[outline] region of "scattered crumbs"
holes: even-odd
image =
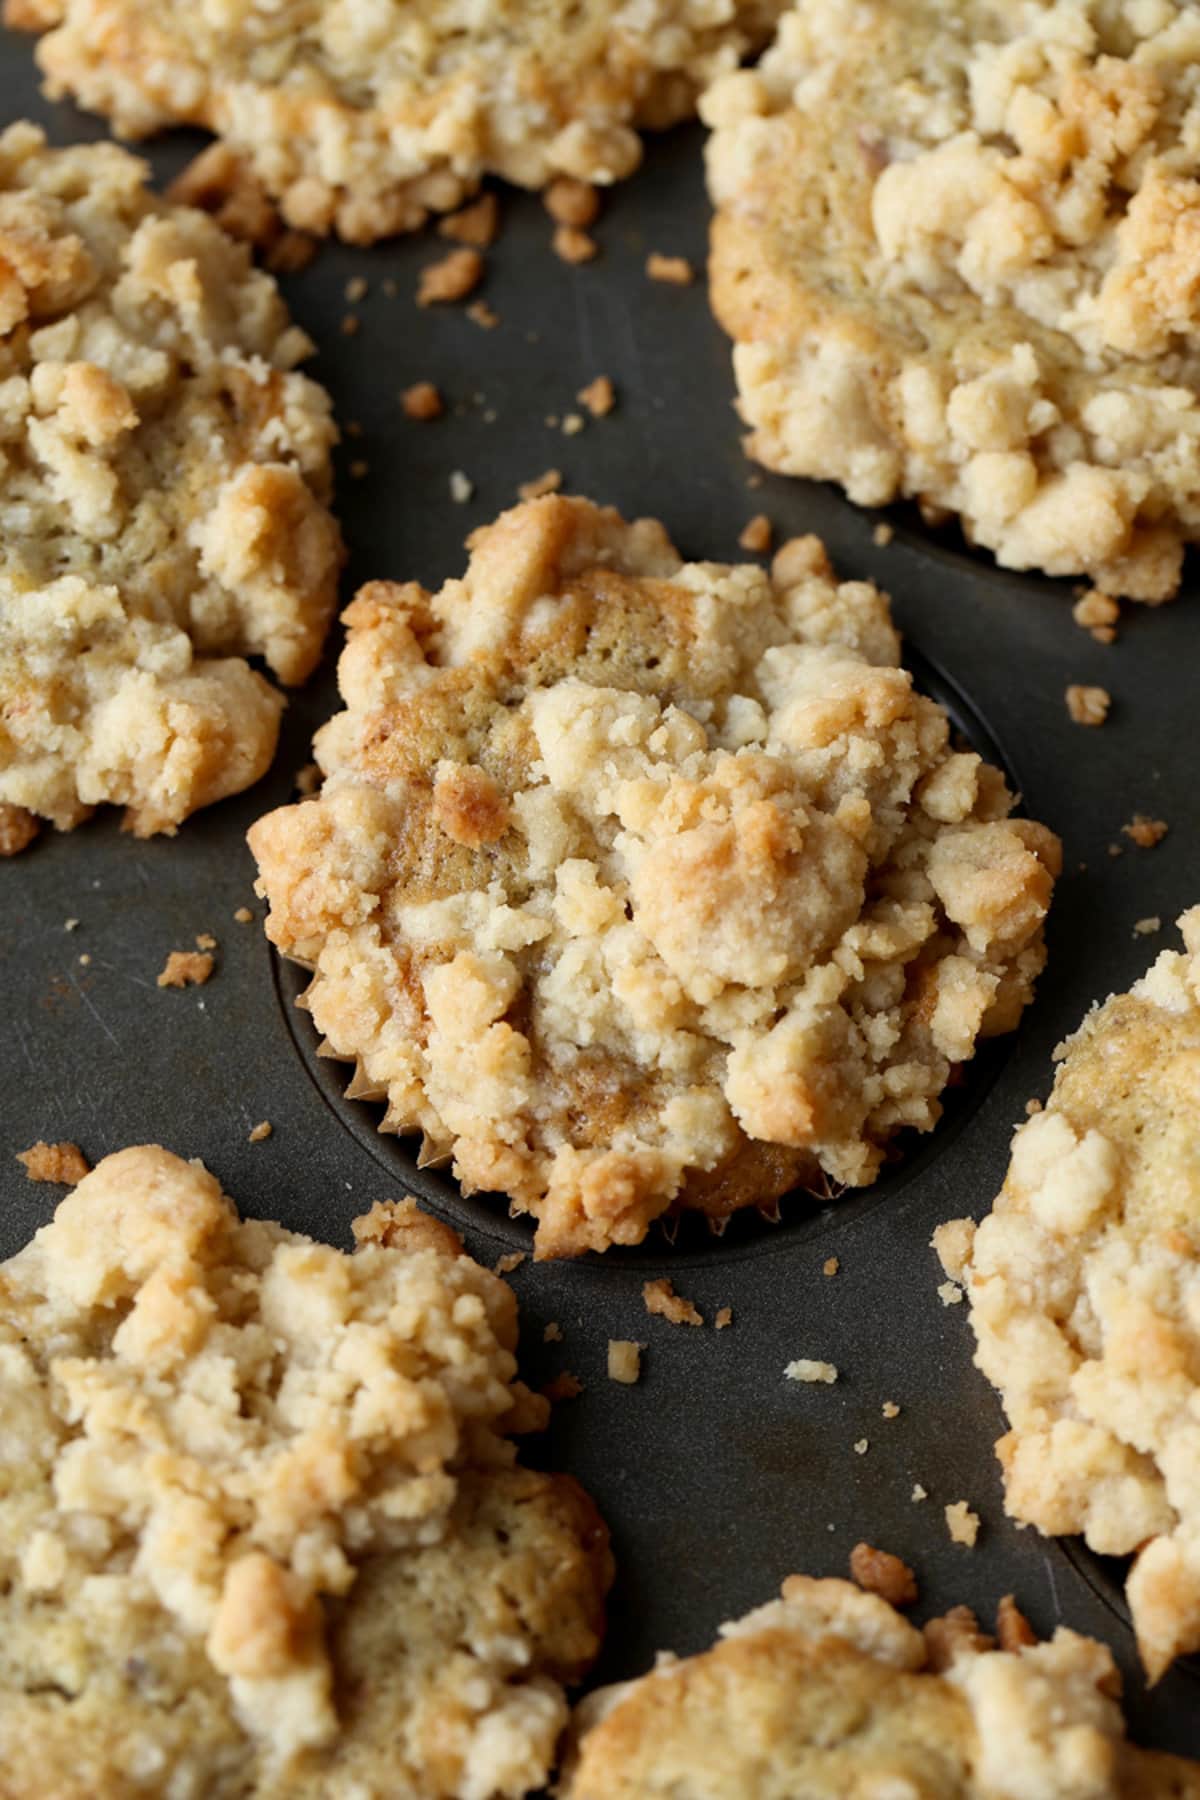
[[[501,1256],[493,1266],[493,1272],[498,1275],[504,1276],[518,1268],[527,1258],[527,1252],[510,1252]]]
[[[453,302],[464,298],[477,287],[485,272],[485,262],[478,250],[466,246],[452,251],[435,262],[428,264],[420,271],[416,299],[419,306]]]
[[[1157,916],[1149,916],[1136,921],[1133,930],[1134,937],[1152,935],[1160,931],[1162,927],[1162,919]]]
[[[881,1409],[882,1415],[885,1419],[892,1420],[899,1416],[901,1410],[898,1404],[889,1400],[883,1403]]]
[[[342,317],[340,324],[340,330],[343,336],[352,337],[358,334],[361,322],[357,315],[349,313]]]
[[[485,248],[495,240],[499,229],[499,205],[495,193],[486,192],[473,202],[441,219],[437,228],[440,236],[477,248]]]
[[[760,513],[753,516],[744,527],[738,538],[739,545],[742,549],[755,554],[765,554],[770,551],[772,542],[772,525],[766,514]]]
[[[952,1542],[972,1549],[977,1541],[980,1525],[979,1515],[973,1512],[965,1500],[946,1504],[944,1511],[947,1526]]]
[[[1123,834],[1131,839],[1138,847],[1146,849],[1156,846],[1168,832],[1169,827],[1166,821],[1152,818],[1140,813],[1135,813],[1132,819],[1122,827]]]
[[[1036,1645],[1038,1641],[1037,1635],[1017,1605],[1013,1595],[1009,1594],[1002,1597],[997,1607],[997,1635],[1001,1649],[1010,1653]]]
[[[959,1304],[964,1300],[964,1291],[959,1284],[950,1279],[938,1286],[937,1292],[943,1306],[948,1307]]]
[[[320,787],[322,778],[319,765],[314,762],[310,762],[299,769],[294,778],[294,789],[303,797],[311,797]]]
[[[296,274],[306,268],[314,258],[318,247],[316,239],[302,232],[288,229],[284,231],[267,252],[265,259],[268,269],[277,274]]]
[[[731,1326],[733,1320],[732,1307],[724,1306],[717,1310],[714,1319],[714,1327],[719,1331]]]
[[[553,430],[557,429],[560,423],[559,415],[555,414],[549,414],[545,416],[544,423],[547,428]]]
[[[668,255],[657,252],[651,252],[646,261],[646,273],[651,280],[671,285],[688,286],[693,282],[695,272],[690,262],[685,257]]]
[[[82,953],[78,959],[79,963],[84,966],[89,966],[92,959],[90,953]]]
[[[251,1129],[248,1135],[248,1142],[253,1143],[259,1143],[264,1141],[272,1135],[273,1127],[269,1120],[262,1120]]]
[[[1118,858],[1124,854],[1123,847],[1116,843],[1110,843],[1107,848],[1108,855],[1112,858]],[[1085,871],[1086,865],[1080,864],[1081,872]]]
[[[928,1498],[928,1493],[924,1486],[919,1483],[915,1483],[912,1490],[911,1499],[912,1503],[918,1503],[923,1501]]]
[[[653,1316],[661,1316],[676,1325],[702,1326],[704,1322],[702,1315],[693,1302],[676,1293],[670,1278],[659,1278],[644,1282],[642,1289],[642,1298],[647,1312]]]
[[[606,375],[600,375],[577,392],[577,400],[596,418],[607,417],[613,410],[616,403],[616,391],[612,380]]]
[[[1074,723],[1097,728],[1105,722],[1112,703],[1110,693],[1102,687],[1072,684],[1065,690],[1065,699],[1068,712]]]
[[[570,227],[585,228],[594,222],[600,210],[600,195],[595,187],[583,181],[569,177],[558,177],[547,185],[542,197],[545,208],[557,224]]]
[[[353,305],[360,303],[366,296],[368,291],[368,282],[366,278],[360,275],[351,278],[345,283],[344,296],[347,302]]]
[[[544,1396],[553,1403],[574,1399],[583,1391],[583,1385],[579,1378],[569,1371],[563,1370],[541,1389]]]
[[[482,298],[471,303],[466,309],[467,316],[475,324],[483,329],[490,330],[496,328],[500,323],[500,315]]]
[[[17,1154],[17,1160],[23,1165],[30,1180],[73,1186],[84,1178],[90,1171],[90,1166],[77,1145],[66,1141],[51,1144],[40,1140],[27,1149]]]
[[[430,381],[420,381],[404,389],[400,396],[401,407],[406,417],[419,421],[430,421],[441,416],[444,410],[444,403],[438,387]]]
[[[64,923],[64,930],[68,932],[72,932],[78,928],[80,922],[78,918],[70,917]]]
[[[864,1591],[878,1595],[894,1608],[902,1608],[914,1604],[919,1596],[915,1571],[900,1558],[863,1542],[859,1542],[850,1552],[849,1565],[852,1579]]]
[[[217,938],[210,932],[205,931],[197,934],[194,941],[198,949],[204,951],[216,950],[218,946]]]
[[[474,484],[466,474],[460,470],[451,471],[448,484],[451,500],[458,504],[465,504],[470,500],[474,492]]]
[[[577,435],[584,430],[586,422],[580,413],[571,410],[563,416],[561,429],[564,435],[571,436]]]
[[[747,475],[745,485],[751,489],[756,489],[762,486],[764,478],[762,471],[758,470],[753,470]]]
[[[519,485],[517,491],[519,498],[523,501],[529,501],[559,491],[564,479],[560,470],[552,468],[537,477]]]
[[[1043,1110],[1043,1104],[1040,1099],[1035,1097],[1029,1099],[1026,1103],[1024,1111],[1027,1117],[1031,1117]]]
[[[880,521],[874,526],[872,534],[873,542],[878,548],[887,547],[894,539],[894,528],[888,521]]]
[[[830,1256],[824,1262],[822,1268],[822,1272],[825,1277],[830,1278],[836,1276],[840,1268],[840,1259],[836,1256]]]
[[[363,480],[369,472],[369,462],[360,459],[351,462],[349,466],[349,474],[353,480]]]
[[[234,921],[243,924],[248,924],[253,922],[254,916],[253,912],[248,906],[240,906],[235,911],[233,915]]]
[[[551,1321],[544,1326],[543,1337],[543,1343],[549,1344],[563,1341],[563,1333],[560,1325],[555,1321]]]
[[[943,1221],[935,1229],[929,1242],[951,1283],[965,1285],[967,1266],[970,1260],[974,1242],[975,1228],[971,1219],[960,1218]],[[943,1297],[943,1305],[955,1304],[956,1300]]]
[[[586,231],[570,224],[556,224],[552,239],[553,252],[567,264],[578,265],[594,260],[599,252],[599,243]]]
[[[808,1383],[833,1383],[837,1381],[839,1372],[835,1365],[825,1361],[806,1359],[796,1359],[786,1365],[784,1373],[786,1379]]]
[[[856,1455],[862,1456],[866,1454],[869,1448],[869,1440],[866,1438],[861,1438],[854,1443],[853,1448]]]
[[[191,985],[204,985],[213,973],[214,959],[211,953],[199,952],[171,951],[168,956],[165,965],[157,977],[157,985],[161,988],[181,988]]]
[[[630,1386],[639,1380],[641,1369],[641,1346],[634,1341],[609,1339],[607,1354],[607,1371],[609,1379]]]
[[[1075,623],[1090,633],[1094,640],[1104,644],[1111,644],[1116,638],[1115,626],[1119,618],[1119,605],[1116,600],[1095,590],[1086,590],[1072,607],[1072,616]]]

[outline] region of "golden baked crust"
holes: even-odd
[[[793,1577],[783,1584],[783,1598],[724,1628],[717,1647],[681,1662],[666,1659],[653,1673],[620,1689],[587,1697],[580,1707],[578,1759],[562,1791],[565,1800],[868,1800],[1083,1800],[1193,1800],[1200,1795],[1200,1765],[1137,1749],[1124,1742],[1117,1670],[1105,1646],[1060,1627],[1051,1642],[1009,1651],[980,1648],[978,1634],[955,1633],[958,1653],[944,1674],[931,1671],[925,1639],[882,1600],[841,1581]]]
[[[518,507],[472,538],[469,570],[432,597],[415,585],[369,584],[351,605],[339,680],[348,707],[317,734],[316,755],[327,776],[318,798],[268,814],[251,829],[273,942],[316,973],[306,1001],[331,1053],[358,1061],[350,1095],[387,1100],[384,1129],[425,1134],[424,1158],[451,1157],[463,1188],[501,1191],[538,1219],[537,1254],[562,1255],[638,1241],[666,1208],[696,1206],[714,1215],[769,1201],[820,1168],[840,1182],[870,1183],[895,1132],[932,1127],[951,1066],[971,1056],[978,1036],[1013,1028],[1043,961],[1042,924],[1057,867],[1058,841],[1041,825],[1006,818],[1012,802],[999,772],[950,747],[946,714],[912,688],[882,594],[865,583],[837,583],[815,538],[784,546],[773,569],[683,563],[658,525],[553,495]]]
[[[505,1430],[544,1419],[546,1407],[515,1382],[516,1305],[509,1289],[405,1203],[373,1209],[353,1258],[265,1222],[241,1222],[203,1166],[144,1146],[105,1158],[21,1254],[0,1266],[0,1795],[5,1800],[126,1800],[133,1795],[259,1800],[472,1800],[521,1795],[544,1782],[567,1711],[560,1684],[580,1677],[598,1648],[611,1565],[603,1524],[574,1482],[517,1468]]]
[[[67,829],[102,802],[121,804],[136,834],[171,831],[194,809],[245,787],[263,773],[274,751],[283,700],[242,658],[259,654],[286,683],[304,679],[316,662],[334,606],[341,549],[327,506],[333,428],[326,394],[292,367],[312,346],[289,320],[273,280],[251,268],[248,254],[198,211],[167,205],[146,189],[144,164],[109,144],[50,150],[37,128],[15,124],[0,139],[0,821],[42,816]]]
[[[7,22],[48,33],[37,52],[49,89],[110,117],[120,135],[139,137],[174,122],[201,125],[219,134],[277,201],[291,226],[366,242],[420,225],[429,211],[455,208],[489,172],[534,189],[561,175],[603,185],[630,174],[641,158],[637,127],[663,127],[691,113],[698,90],[764,40],[783,0],[494,0],[468,10],[451,0],[428,0],[419,8],[371,5],[370,0],[228,0],[217,9],[169,0],[152,7],[132,0],[6,0]]]
[[[1200,537],[1200,280],[1200,12],[1185,0],[961,0],[797,0],[757,71],[722,79],[702,100],[713,202],[713,308],[735,342],[734,361],[750,453],[783,472],[836,480],[862,505],[915,495],[930,514],[958,513],[965,533],[1006,567],[1086,576],[1105,593],[1158,602],[1177,591],[1183,545]]]
[[[934,1242],[949,1271],[966,1279],[978,1347],[975,1361],[1000,1390],[1011,1429],[997,1447],[1004,1470],[1008,1512],[1050,1534],[1081,1533],[1099,1554],[1136,1557],[1126,1590],[1144,1664],[1153,1680],[1179,1655],[1200,1649],[1200,1282],[1200,908],[1181,918],[1185,952],[1164,951],[1131,992],[1108,999],[1056,1053],[1060,1063],[1051,1099],[1014,1136],[1011,1166],[992,1212],[977,1229],[965,1219],[942,1227]]]

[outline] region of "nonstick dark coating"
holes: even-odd
[[[642,173],[611,196],[597,230],[602,258],[572,269],[550,253],[550,223],[536,198],[503,192],[504,235],[488,256],[487,300],[502,322],[485,331],[459,309],[417,309],[416,272],[449,247],[431,233],[362,251],[331,245],[284,287],[295,315],[321,346],[309,369],[328,385],[347,435],[340,454],[339,507],[352,554],[344,591],[374,576],[437,583],[463,569],[465,534],[513,502],[518,484],[557,466],[570,490],[662,519],[686,556],[738,560],[737,535],[753,512],[766,511],[780,536],[819,531],[844,576],[871,576],[888,590],[927,687],[953,703],[960,727],[1004,756],[1032,814],[1063,834],[1067,860],[1050,927],[1051,962],[1020,1032],[975,1065],[944,1126],[873,1190],[826,1207],[801,1196],[784,1203],[781,1225],[736,1223],[720,1242],[686,1228],[673,1248],[656,1234],[637,1253],[517,1269],[526,1375],[538,1384],[565,1367],[585,1384],[527,1455],[578,1475],[611,1523],[619,1566],[600,1678],[638,1673],[663,1646],[687,1653],[708,1644],[718,1623],[770,1597],[788,1572],[841,1573],[860,1538],[904,1556],[919,1570],[923,1612],[966,1601],[987,1621],[1010,1591],[1044,1634],[1061,1621],[1109,1640],[1126,1672],[1131,1729],[1145,1743],[1200,1755],[1200,1678],[1187,1664],[1145,1693],[1114,1566],[1006,1521],[992,1445],[1004,1425],[997,1397],[973,1367],[965,1306],[943,1307],[929,1235],[943,1218],[985,1211],[1004,1177],[1010,1135],[1029,1097],[1049,1091],[1052,1050],[1094,1000],[1126,987],[1173,936],[1175,914],[1199,899],[1196,598],[1126,612],[1117,646],[1100,647],[1070,620],[1070,585],[1003,573],[897,508],[891,545],[874,544],[876,523],[827,486],[754,476],[740,449],[727,344],[709,315],[704,288],[655,285],[643,273],[651,249],[704,261],[707,220],[698,127],[652,143]],[[314,683],[290,702],[276,768],[253,792],[196,817],[171,841],[134,842],[107,816],[0,866],[0,951],[5,1029],[0,1094],[0,1254],[14,1253],[53,1209],[59,1190],[29,1183],[12,1154],[38,1138],[78,1140],[90,1158],[147,1139],[205,1161],[245,1210],[346,1245],[354,1215],[409,1186],[462,1228],[482,1261],[529,1245],[528,1229],[413,1164],[412,1145],[376,1135],[377,1110],[341,1099],[342,1067],[317,1059],[310,1021],[291,1004],[301,984],[265,943],[244,831],[260,812],[288,799],[314,729],[335,707],[334,642]],[[42,119],[55,143],[102,135],[99,123],[39,99],[28,42],[0,35],[3,115]],[[679,1329],[644,1313],[641,1282],[665,1272],[706,1314],[732,1306],[732,1329]],[[221,941],[216,975],[205,988],[163,992],[154,983],[167,954],[209,930]],[[618,386],[618,410],[572,437],[547,422],[577,409],[576,390],[603,372]],[[1063,694],[1068,682],[1100,683],[1115,697],[1109,723],[1095,731],[1069,721]],[[615,1336],[645,1343],[642,1381],[631,1389],[606,1380],[606,1341]],[[424,378],[443,388],[450,410],[432,425],[405,419],[397,393]],[[942,1507],[965,1497],[984,1521],[974,1551],[950,1544]],[[798,1356],[832,1360],[842,1373],[833,1387],[785,1382],[784,1365]],[[1169,820],[1161,846],[1138,851],[1119,832],[1136,811]],[[179,135],[149,152],[165,180],[198,145]],[[453,470],[475,483],[468,505],[450,499]],[[1158,915],[1162,935],[1135,938],[1134,923]],[[371,284],[361,305],[344,297],[354,276]],[[260,1119],[274,1126],[266,1143],[246,1141]],[[542,1344],[550,1320],[564,1341]],[[250,902],[255,924],[232,920]]]

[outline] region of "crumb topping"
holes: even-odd
[[[66,1141],[51,1143],[40,1140],[26,1150],[18,1153],[16,1159],[23,1165],[29,1180],[75,1186],[89,1173],[90,1166],[77,1145]]]

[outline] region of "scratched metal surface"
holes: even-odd
[[[1063,833],[1068,859],[1051,927],[1051,965],[1020,1034],[977,1066],[945,1125],[878,1188],[824,1209],[796,1199],[777,1228],[738,1223],[720,1243],[694,1236],[576,1265],[518,1268],[526,1372],[535,1383],[569,1367],[585,1384],[530,1455],[575,1472],[595,1494],[612,1527],[620,1566],[601,1678],[637,1673],[661,1646],[689,1652],[709,1642],[717,1622],[767,1598],[790,1570],[839,1574],[860,1537],[899,1552],[918,1567],[925,1612],[966,1600],[986,1618],[1011,1590],[1043,1632],[1062,1620],[1111,1642],[1127,1674],[1132,1727],[1144,1742],[1200,1754],[1200,1682],[1185,1665],[1147,1695],[1137,1674],[1116,1568],[1006,1522],[992,1444],[1003,1423],[995,1396],[973,1369],[963,1308],[942,1308],[928,1236],[943,1217],[985,1211],[1004,1173],[1009,1134],[1028,1097],[1049,1090],[1051,1049],[1093,999],[1130,982],[1171,934],[1170,920],[1200,895],[1193,703],[1198,626],[1194,600],[1128,618],[1117,648],[1101,648],[1071,624],[1065,587],[1000,573],[900,509],[889,548],[833,489],[770,478],[751,491],[734,418],[727,347],[708,315],[704,292],[651,285],[642,272],[649,248],[703,259],[707,221],[696,129],[653,145],[642,173],[611,200],[598,230],[602,259],[572,270],[550,255],[548,222],[536,200],[508,193],[485,292],[502,323],[486,333],[457,310],[420,312],[411,301],[418,267],[445,247],[430,237],[359,251],[332,247],[285,287],[294,312],[322,347],[312,366],[355,431],[341,455],[340,507],[352,554],[345,587],[375,575],[437,582],[462,568],[464,534],[512,500],[518,482],[559,466],[574,490],[664,519],[687,555],[737,558],[736,535],[752,512],[766,509],[780,534],[819,530],[842,571],[884,584],[931,687],[952,699],[962,726],[1007,759],[1032,811]],[[242,834],[259,811],[287,799],[313,730],[334,705],[333,643],[318,679],[291,703],[276,769],[255,791],[193,820],[174,842],[133,843],[106,817],[0,868],[0,944],[5,1026],[0,1112],[0,1254],[12,1254],[52,1209],[55,1191],[28,1183],[10,1155],[38,1137],[78,1139],[90,1157],[148,1138],[206,1161],[246,1210],[345,1244],[353,1215],[408,1184],[459,1225],[483,1260],[528,1244],[526,1228],[460,1198],[445,1177],[414,1174],[409,1146],[376,1135],[374,1110],[341,1100],[338,1069],[318,1059],[292,974],[276,964],[258,927],[233,923],[254,876]],[[25,41],[0,37],[3,113],[41,117],[56,141],[101,135],[97,123],[38,99]],[[689,1332],[646,1317],[639,1295],[646,1274],[667,1272],[706,1314],[731,1304],[734,1328]],[[209,929],[221,940],[217,976],[202,990],[159,992],[153,979],[166,954]],[[599,372],[618,384],[619,411],[571,438],[549,424]],[[1101,682],[1116,696],[1111,722],[1096,733],[1069,724],[1061,697],[1068,681]],[[402,418],[396,392],[414,379],[435,379],[452,403],[449,417],[424,427]],[[1135,809],[1167,817],[1172,833],[1154,852],[1107,853]],[[609,1336],[647,1344],[641,1385],[618,1389],[603,1374]],[[965,1497],[983,1517],[973,1553],[948,1543],[941,1507]],[[833,1360],[842,1379],[819,1389],[784,1382],[783,1364],[797,1355]],[[368,279],[357,335],[342,335],[346,281]],[[152,151],[164,179],[192,147],[179,138]],[[451,502],[448,475],[459,468],[476,484],[469,505]],[[1160,915],[1162,937],[1134,940],[1134,921]],[[270,1141],[251,1147],[246,1132],[262,1117],[275,1124]],[[548,1321],[561,1323],[562,1344],[542,1345]]]

